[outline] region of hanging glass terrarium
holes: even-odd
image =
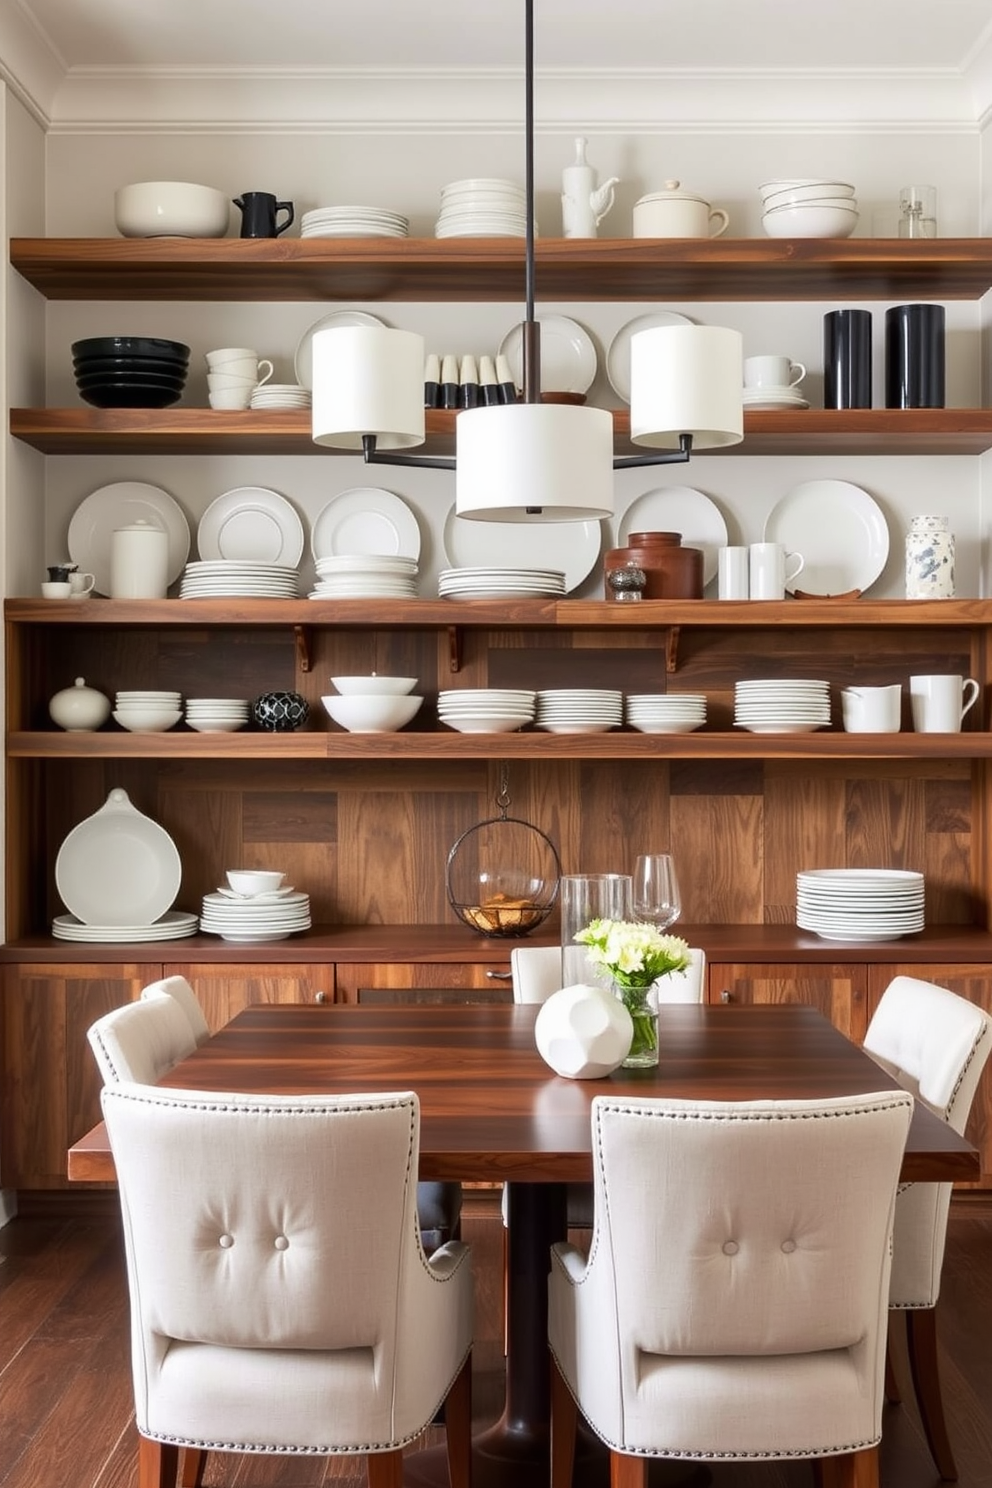
[[[557,900],[561,870],[558,852],[546,834],[532,824],[509,815],[510,798],[504,764],[496,802],[500,815],[483,821],[464,832],[451,847],[447,860],[446,885],[448,900],[456,915],[467,925],[485,936],[522,937],[537,928],[549,916]]]

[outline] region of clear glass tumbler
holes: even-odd
[[[630,914],[631,876],[611,873],[591,875],[567,875],[561,878],[560,889],[563,985],[585,984],[604,985],[602,971],[589,961],[584,947],[575,943],[574,936],[594,919],[626,920]]]

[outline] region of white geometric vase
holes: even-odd
[[[557,1074],[574,1079],[602,1078],[618,1068],[629,1053],[633,1032],[633,1025],[629,1012],[611,990],[591,985],[575,984],[555,992],[543,1003],[536,1019],[535,1036],[537,1047],[543,1059]]]

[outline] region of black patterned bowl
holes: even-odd
[[[309,713],[309,706],[305,698],[296,692],[286,691],[276,691],[260,695],[253,704],[252,715],[256,726],[267,731],[290,731],[300,728],[307,720]]]

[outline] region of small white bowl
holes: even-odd
[[[324,696],[322,702],[329,716],[342,727],[351,732],[373,733],[390,732],[400,729],[413,718],[423,702],[422,696],[370,695],[353,694],[345,696]]]
[[[803,237],[810,238],[846,238],[852,234],[858,221],[859,211],[836,207],[823,207],[808,204],[800,206],[780,208],[764,213],[762,222],[766,235],[775,238]]]
[[[763,183],[759,187],[759,193],[763,199],[783,191],[808,192],[814,197],[823,194],[850,197],[855,196],[855,188],[851,183],[821,178],[784,178]]]
[[[113,711],[112,717],[119,725],[129,731],[147,731],[152,732],[167,731],[175,726],[182,717],[182,711],[147,708],[127,707]]]
[[[115,222],[119,232],[126,237],[180,236],[185,237],[223,237],[227,233],[230,217],[230,200],[225,193],[207,186],[183,182],[157,181],[136,183],[118,188],[114,200]]]
[[[857,199],[826,193],[818,196],[796,197],[792,192],[784,192],[768,198],[764,204],[764,211],[769,212],[785,207],[796,207],[805,206],[828,207],[836,206],[846,210],[859,211]]]
[[[285,872],[258,870],[227,870],[225,875],[230,888],[239,894],[250,896],[267,893],[271,893],[280,888],[285,877]]]
[[[373,674],[369,676],[353,676],[331,677],[330,681],[340,694],[346,696],[358,695],[371,696],[401,696],[411,693],[417,682],[418,678],[390,677]]]

